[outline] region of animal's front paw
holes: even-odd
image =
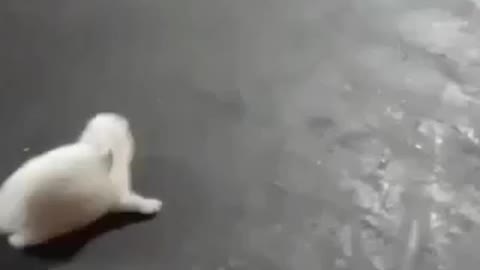
[[[140,205],[139,206],[139,212],[146,215],[151,215],[156,213],[160,211],[162,207],[163,204],[161,200],[148,198],[149,199],[144,199]]]
[[[117,212],[125,212],[138,213],[147,215],[151,215],[157,213],[162,207],[162,201],[152,198],[146,198],[136,194],[132,193],[124,198],[113,210]]]
[[[13,248],[18,249],[22,249],[32,244],[24,235],[20,234],[13,234],[8,237],[8,242]]]

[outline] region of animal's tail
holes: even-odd
[[[111,179],[121,192],[128,192],[130,189],[130,164],[133,158],[134,152],[134,140],[129,125],[128,120],[123,116],[113,113],[100,113],[89,120],[80,137],[79,142],[90,144],[96,148],[102,154],[106,154],[108,164],[110,168],[110,175]]]

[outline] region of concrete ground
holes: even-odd
[[[150,220],[135,216],[109,216],[81,232],[49,246],[23,252],[12,250],[3,239],[0,243],[0,269],[103,269],[233,270],[430,269],[478,269],[476,256],[480,207],[476,207],[480,154],[475,130],[479,128],[478,61],[479,27],[478,0],[390,0],[243,0],[46,0],[42,1],[6,0],[0,2],[0,157],[0,171],[4,178],[26,158],[75,139],[87,120],[97,112],[114,111],[129,118],[138,145],[133,170],[134,187],[142,193],[163,199],[164,209]]]

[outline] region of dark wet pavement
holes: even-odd
[[[294,0],[161,0],[46,1],[5,0],[0,3],[0,77],[1,173],[5,177],[28,157],[75,139],[87,120],[97,112],[112,111],[125,115],[131,122],[138,147],[133,170],[134,186],[141,192],[164,200],[162,213],[150,219],[128,216],[111,216],[50,246],[24,252],[15,251],[0,241],[0,269],[105,269],[276,270],[477,269],[477,240],[480,221],[480,196],[478,189],[480,141],[478,137],[480,96],[478,74],[480,34],[478,0],[388,0]]]

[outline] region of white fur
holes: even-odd
[[[56,148],[31,159],[25,163],[6,179],[0,190],[0,230],[9,235],[8,241],[14,248],[21,248],[42,243],[56,237],[87,225],[109,212],[138,212],[144,214],[152,214],[158,212],[162,205],[162,201],[155,199],[145,198],[132,191],[130,181],[130,167],[134,151],[134,142],[127,120],[119,115],[111,113],[100,113],[89,121],[77,142]]]

